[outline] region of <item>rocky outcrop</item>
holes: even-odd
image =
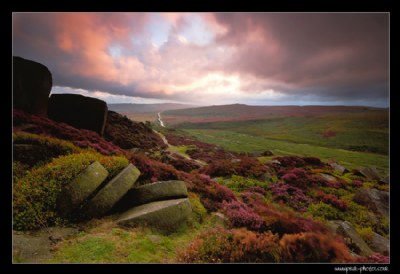
[[[172,180],[170,181],[162,181],[144,185],[130,189],[127,194],[123,197],[116,207],[127,209],[137,205],[141,205],[147,203],[157,201],[174,199],[181,198],[186,198],[188,194],[187,189],[185,182],[181,181]]]
[[[337,179],[337,178],[331,175],[323,173],[321,173],[320,176],[324,179],[330,182],[336,181]]]
[[[54,257],[54,244],[61,240],[63,240],[75,235],[80,232],[78,228],[70,227],[48,227],[34,231],[23,232],[19,231],[13,231],[12,238],[12,243],[13,263],[45,263]]]
[[[363,176],[369,179],[374,180],[380,180],[380,176],[377,171],[376,168],[370,167],[365,167],[359,171],[362,175]]]
[[[373,254],[373,252],[369,246],[367,244],[361,237],[357,232],[351,223],[347,221],[331,221],[330,224],[331,227],[334,232],[342,236],[345,240],[350,249],[357,254],[364,256],[368,256],[372,254]]]
[[[353,198],[353,200],[357,203],[366,207],[372,211],[388,218],[389,216],[389,193],[387,192],[374,189],[372,189],[364,188],[357,192]]]
[[[77,209],[101,184],[108,176],[108,172],[99,162],[95,162],[90,165],[84,170],[67,185],[64,188],[59,196],[57,203],[58,210],[61,216],[67,216]]]
[[[135,183],[140,175],[140,171],[136,167],[130,164],[124,169],[101,189],[80,211],[81,217],[85,219],[97,217],[100,217],[108,213],[111,209],[127,192]]]
[[[374,232],[371,240],[369,244],[370,248],[375,252],[377,252],[387,256],[389,255],[390,241],[384,237]]]
[[[189,199],[185,198],[183,199],[176,199],[164,201],[159,201],[146,204],[133,208],[118,216],[116,221],[120,225],[128,227],[134,227],[140,225],[145,226],[149,226],[167,234],[174,232],[182,225],[188,221],[191,215],[192,211]]]
[[[334,163],[329,163],[329,164],[333,169],[334,167],[334,170],[342,174],[349,172],[350,171],[343,166],[337,163],[333,162]]]
[[[98,99],[75,94],[52,94],[49,100],[48,111],[48,115],[51,119],[59,122],[63,122],[80,129],[86,129],[94,131],[101,135],[103,135],[107,117],[108,110],[107,105],[104,101]]]
[[[47,111],[49,95],[52,87],[52,75],[46,66],[33,61],[13,56],[13,107],[38,116],[47,116]]]
[[[388,184],[389,184],[390,180],[390,176],[388,175],[387,175],[383,177],[379,180],[379,183]]]

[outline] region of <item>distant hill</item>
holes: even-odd
[[[194,123],[205,122],[231,121],[236,120],[247,120],[264,119],[282,117],[286,117],[307,116],[311,117],[330,114],[347,113],[361,113],[374,111],[381,112],[387,112],[387,109],[361,106],[253,106],[241,104],[233,104],[229,105],[221,105],[175,110],[168,110],[163,112],[163,120],[171,124],[175,124],[183,122],[190,122]]]
[[[128,114],[129,113],[147,113],[162,112],[168,110],[176,110],[196,107],[198,106],[192,105],[181,104],[169,103],[163,103],[159,104],[108,104],[108,109],[120,113]]]

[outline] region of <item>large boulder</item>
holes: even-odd
[[[13,107],[39,116],[47,116],[47,109],[49,96],[52,86],[52,75],[47,67],[39,63],[19,57],[13,56]]]
[[[133,187],[139,176],[140,172],[134,165],[130,164],[124,169],[101,189],[88,203],[84,205],[80,212],[81,218],[87,218],[100,217],[108,213],[111,209],[126,193],[129,189]]]
[[[334,232],[340,235],[345,239],[346,243],[353,252],[362,256],[368,256],[372,254],[373,254],[373,252],[369,246],[367,244],[357,232],[351,223],[347,221],[332,221],[331,220],[330,225]]]
[[[109,173],[99,162],[94,162],[85,169],[67,185],[63,189],[59,196],[57,201],[57,205],[59,213],[63,216],[67,216],[76,210],[101,184],[107,177]]]
[[[125,210],[134,206],[156,201],[184,198],[188,197],[187,188],[185,182],[181,181],[172,180],[170,181],[162,181],[144,185],[130,189],[126,195],[120,200],[116,206],[121,210]]]
[[[369,243],[370,248],[375,252],[381,253],[382,254],[386,256],[390,255],[389,254],[390,241],[384,237],[374,232],[370,242]]]
[[[86,129],[94,131],[98,133],[102,136],[103,134],[107,118],[108,108],[106,102],[95,98],[74,94],[52,94],[49,99],[48,112],[48,117],[56,121],[66,123],[80,129]]]
[[[357,192],[353,198],[353,200],[357,203],[366,207],[372,211],[376,213],[380,214],[388,218],[389,214],[389,193],[384,191],[382,191],[375,189],[363,188]]]
[[[178,199],[154,202],[135,207],[118,216],[117,223],[120,225],[128,227],[133,227],[141,225],[145,226],[149,226],[167,234],[175,232],[180,226],[188,221],[191,215],[192,211],[189,199],[185,198],[183,199]]]

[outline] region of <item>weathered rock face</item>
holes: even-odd
[[[367,244],[361,237],[357,232],[351,223],[347,221],[331,221],[330,224],[334,232],[338,234],[343,236],[347,244],[351,250],[360,255],[364,256],[368,256],[372,254],[373,252],[369,246]]]
[[[123,226],[132,227],[140,225],[149,226],[167,234],[174,232],[190,218],[192,211],[189,199],[185,198],[183,199],[178,199],[154,202],[135,207],[120,215],[117,220],[118,224]]]
[[[62,240],[79,233],[79,229],[71,227],[51,227],[47,228],[34,231],[25,232],[17,231],[13,231],[13,262],[16,263],[22,262],[25,263],[42,263],[48,262],[48,260],[54,257],[54,252],[51,252],[52,248],[52,243]]]
[[[382,236],[376,233],[374,233],[371,240],[369,245],[371,249],[375,252],[377,252],[387,256],[389,255],[389,251],[390,241]]]
[[[103,135],[107,117],[108,110],[106,102],[98,99],[75,94],[52,94],[49,99],[48,112],[48,117],[56,121],[66,123],[78,128],[91,130]]]
[[[359,204],[364,206],[376,213],[378,213],[388,218],[389,214],[389,193],[384,191],[382,191],[375,189],[370,189],[364,188],[357,192],[353,198],[353,200]]]
[[[109,212],[114,205],[118,202],[135,183],[139,176],[140,172],[136,167],[130,164],[109,182],[80,210],[80,214],[82,218],[88,218],[99,217],[104,215]]]
[[[126,195],[120,200],[116,206],[121,210],[132,208],[134,206],[140,205],[151,202],[165,200],[181,198],[186,198],[188,194],[185,182],[181,181],[172,180],[170,181],[162,181],[144,185],[130,189]]]
[[[375,180],[379,180],[380,178],[380,177],[376,169],[376,168],[369,167],[365,167],[359,171],[363,176],[369,179]]]
[[[340,165],[337,163],[330,163],[329,165],[337,171],[343,174],[344,173],[349,172],[349,170],[347,170],[344,166]]]
[[[84,170],[67,185],[62,191],[59,196],[57,203],[58,210],[60,215],[64,216],[68,215],[74,211],[95,191],[108,176],[108,172],[99,162],[95,162],[90,165]]]
[[[336,181],[337,179],[337,178],[331,175],[323,173],[321,173],[320,176],[326,180],[332,182],[332,181]]]
[[[47,116],[47,109],[49,96],[52,86],[52,75],[46,66],[33,61],[13,56],[13,107],[39,116]]]

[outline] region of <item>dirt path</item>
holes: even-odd
[[[158,120],[161,126],[161,127],[165,127],[165,126],[162,120],[161,121],[161,116],[159,111],[158,113]]]
[[[201,166],[203,166],[207,165],[207,163],[203,161],[191,158],[189,155],[181,153],[177,148],[176,146],[170,145],[166,137],[161,133],[153,129],[154,132],[159,135],[162,140],[163,140],[164,144],[168,146],[168,149],[166,149],[172,153],[170,154],[176,154],[190,161],[193,161],[197,163]]]

